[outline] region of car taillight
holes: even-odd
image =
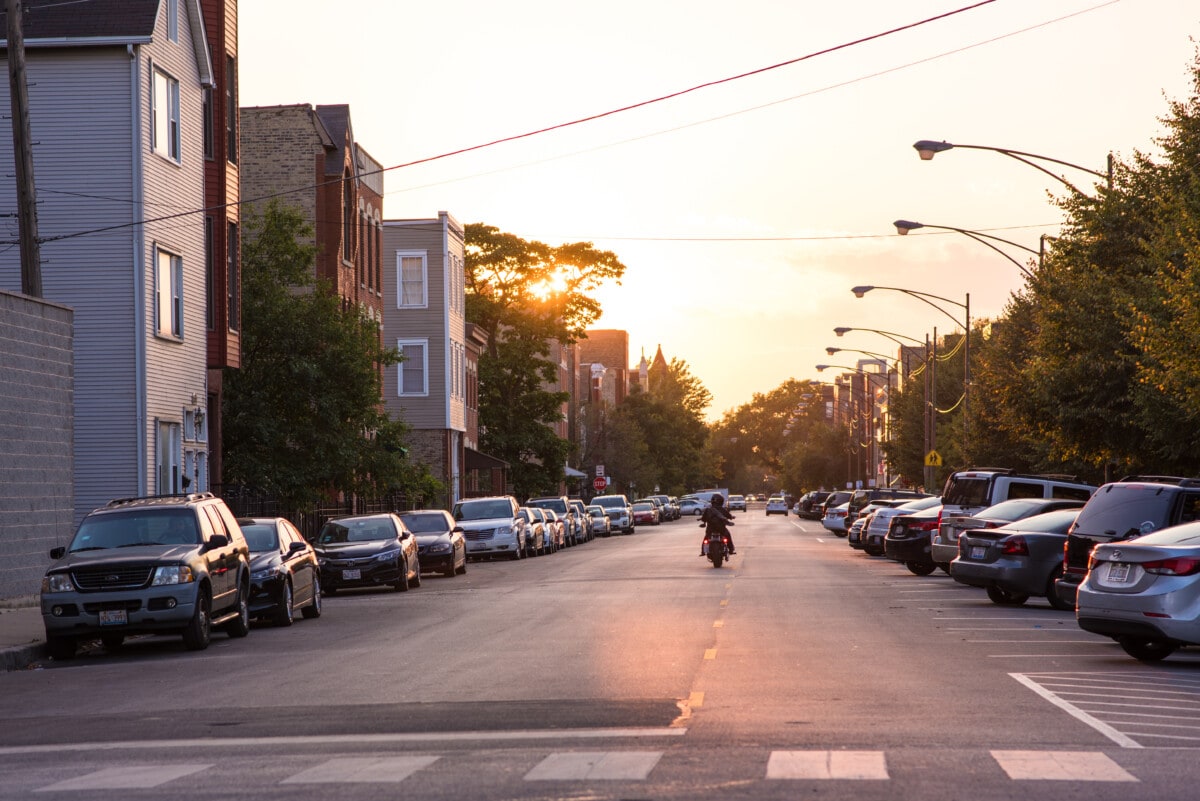
[[[1013,536],[1005,539],[1002,544],[1001,553],[1005,555],[1016,555],[1029,556],[1029,551],[1026,540],[1021,536]]]
[[[1169,575],[1188,576],[1200,572],[1200,559],[1179,557],[1142,563],[1141,566],[1146,572],[1161,575]]]
[[[919,531],[930,531],[938,529],[939,522],[936,518],[932,520],[921,522],[912,528]]]

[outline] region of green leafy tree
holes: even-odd
[[[369,494],[403,491],[419,497],[437,488],[426,471],[407,462],[404,447],[405,425],[388,417],[381,407],[381,368],[398,362],[397,352],[381,346],[377,325],[353,310],[345,310],[336,295],[314,280],[315,247],[301,243],[311,240],[312,232],[298,211],[272,202],[260,214],[248,213],[243,217],[243,281],[242,367],[226,371],[223,429],[226,480],[277,495],[293,509],[312,508],[324,495],[341,490]]]

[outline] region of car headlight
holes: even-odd
[[[279,566],[273,566],[252,572],[250,577],[254,581],[264,581],[282,574],[284,570]]]
[[[49,593],[70,592],[74,590],[74,585],[68,573],[53,573],[45,576],[43,579],[41,591],[44,593]]]
[[[513,534],[513,528],[510,524],[505,526],[498,526],[495,530],[495,534],[499,536],[508,536]]]
[[[399,557],[400,552],[400,548],[394,548],[383,552],[375,556],[375,561],[385,562],[394,561]]]
[[[190,566],[184,565],[177,565],[175,566],[163,566],[156,568],[152,582],[152,586],[160,586],[190,583],[195,581],[195,576]]]

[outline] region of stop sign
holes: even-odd
[[[594,489],[598,492],[604,490],[607,485],[607,480],[603,477],[599,476],[593,479],[593,485]]]

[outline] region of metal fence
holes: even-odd
[[[234,515],[239,518],[254,517],[284,517],[294,524],[306,539],[313,540],[325,522],[334,518],[352,515],[405,511],[410,507],[405,496],[401,494],[375,498],[347,495],[338,501],[325,501],[314,509],[301,511],[289,508],[276,497],[237,486],[214,486],[211,491],[223,499]]]

